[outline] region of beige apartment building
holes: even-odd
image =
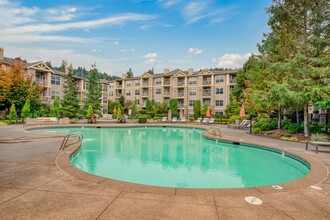
[[[236,81],[237,70],[211,70],[205,69],[197,71],[190,69],[187,71],[183,71],[178,69],[171,71],[169,69],[165,69],[163,73],[153,74],[145,73],[139,77],[127,78],[125,74],[123,75],[122,79],[109,83],[109,100],[114,101],[118,100],[122,96],[124,96],[126,100],[137,101],[141,109],[145,108],[147,100],[152,100],[153,99],[157,102],[169,102],[170,99],[176,98],[179,102],[179,109],[184,116],[193,117],[193,104],[195,100],[201,100],[202,105],[207,104],[211,107],[213,114],[222,115],[229,101],[230,92]]]
[[[101,80],[100,84],[102,92],[102,104],[104,113],[107,113],[109,101],[116,101],[123,95],[126,100],[137,101],[140,109],[146,108],[146,101],[154,99],[157,102],[169,102],[170,99],[178,98],[179,104],[179,109],[182,115],[189,117],[193,117],[193,104],[195,100],[201,100],[201,105],[208,104],[211,108],[213,114],[224,114],[224,111],[229,101],[230,90],[235,84],[236,80],[237,70],[210,70],[206,69],[195,71],[191,69],[184,71],[178,69],[171,71],[165,68],[163,73],[153,74],[145,73],[138,77],[128,78],[124,73],[122,79],[113,81]],[[43,86],[43,91],[40,97],[43,103],[51,105],[57,96],[61,101],[64,96],[64,86],[66,73],[56,70],[50,68],[42,61],[31,63],[24,61],[23,66],[26,72],[32,79]],[[82,104],[85,97],[88,92],[88,80],[81,77],[74,76],[76,83],[76,94]],[[15,59],[4,57],[4,50],[0,47],[0,68],[9,68],[12,63],[16,62]]]

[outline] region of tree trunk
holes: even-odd
[[[308,110],[308,102],[305,102],[304,107],[304,135],[305,137],[309,137],[308,121],[308,115],[309,117]]]
[[[281,122],[282,114],[282,110],[283,109],[279,108],[278,117],[278,130],[282,129],[281,128]]]
[[[296,111],[296,120],[298,125],[300,122],[299,114],[299,110],[297,108]]]
[[[288,109],[284,109],[283,120],[287,121],[288,119]]]
[[[313,104],[312,120],[313,125],[318,125],[318,118],[319,114],[318,107],[314,105]]]

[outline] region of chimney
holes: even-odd
[[[122,79],[126,79],[127,78],[127,74],[123,73],[125,74],[122,74]]]
[[[4,49],[0,47],[0,60],[4,60]]]
[[[192,75],[193,73],[193,69],[191,68],[189,68],[188,73],[188,75]]]
[[[164,74],[166,74],[170,72],[171,71],[167,68],[164,69]]]

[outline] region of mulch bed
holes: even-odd
[[[285,134],[289,132],[285,129],[279,129],[281,130],[276,129],[276,130],[267,131],[263,131],[257,134],[255,134],[253,135],[267,137],[271,138],[280,139],[291,141],[306,142],[310,140],[310,138],[306,138],[303,133],[291,134],[291,136],[289,137],[285,137]]]

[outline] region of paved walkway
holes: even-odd
[[[330,219],[330,179],[329,175],[318,186],[322,188],[321,190],[309,187],[283,192],[270,188],[268,192],[259,191],[252,195],[247,190],[237,194],[230,194],[207,196],[196,195],[194,196],[170,195],[154,193],[143,193],[132,190],[123,189],[93,182],[88,180],[83,181],[75,174],[75,170],[71,171],[72,175],[62,172],[55,164],[56,157],[62,152],[58,150],[61,143],[63,136],[24,130],[22,126],[13,125],[0,127],[0,219],[253,219]],[[228,129],[224,127],[220,127],[224,137],[236,141],[241,141],[285,149],[319,160],[329,169],[330,165],[330,149],[325,153],[325,149],[317,154],[313,150],[305,151],[305,144],[287,142],[248,135],[244,131]],[[245,196],[256,196],[262,200],[264,204],[257,206],[245,202]]]

